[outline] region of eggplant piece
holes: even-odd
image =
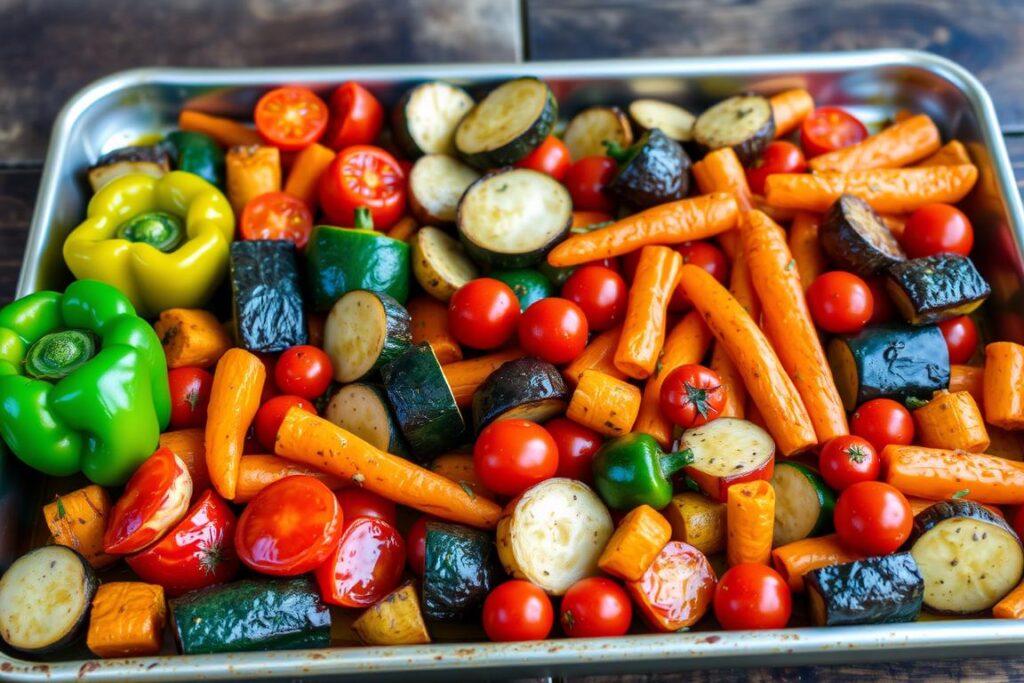
[[[845,193],[837,199],[823,217],[819,229],[819,238],[822,249],[833,263],[841,269],[853,272],[863,277],[869,277],[905,260],[906,256],[899,244],[883,220],[865,200]]]
[[[808,595],[812,622],[819,626],[835,626],[915,622],[921,610],[924,593],[924,581],[916,562],[909,551],[889,555],[869,558],[849,563],[823,567],[807,573],[804,577]]]
[[[425,619],[437,621],[465,621],[478,615],[488,594],[501,580],[502,572],[493,540],[488,533],[460,525],[440,522],[428,522],[426,526],[424,545],[424,562],[422,603]]]
[[[987,299],[992,289],[977,270],[970,258],[956,253],[941,253],[894,264],[887,270],[886,288],[900,313],[911,325],[928,325],[973,312]]]
[[[117,149],[102,155],[88,170],[88,179],[94,193],[114,179],[131,174],[140,173],[159,178],[171,170],[170,156],[161,146],[130,146]]]
[[[759,158],[774,137],[775,125],[770,101],[765,97],[754,94],[745,94],[731,97],[718,103],[702,113],[695,121],[693,127],[693,140],[708,152],[725,147],[732,147],[742,164],[746,166],[751,164]]]
[[[633,141],[633,134],[628,117],[618,107],[594,106],[580,111],[567,125],[562,138],[570,153],[571,158],[575,161],[588,156],[600,156],[605,154],[605,147],[608,142],[623,147],[629,147]]]
[[[1019,584],[1024,574],[1024,551],[1017,535],[1005,521],[977,503],[965,500],[951,500],[934,504],[916,515],[908,545],[924,579],[924,606],[931,611],[943,614],[967,615],[984,612],[992,607]]]
[[[557,369],[550,363],[531,357],[526,357],[507,362],[490,374],[474,394],[472,408],[475,429],[477,434],[488,425],[500,419],[523,419],[541,423],[564,412],[569,400],[569,393],[566,383]]]
[[[621,162],[618,171],[606,188],[607,192],[616,200],[638,209],[643,209],[687,197],[690,187],[689,171],[691,166],[691,160],[681,145],[658,129],[652,129],[643,135],[633,147],[621,151],[610,145],[608,153]]]
[[[638,99],[629,104],[628,111],[630,116],[636,126],[642,131],[646,131],[656,128],[660,130],[669,137],[680,142],[690,142],[693,138],[693,128],[696,117],[685,109],[677,105],[654,99]]]
[[[290,347],[307,343],[308,338],[305,311],[300,289],[295,246],[293,242],[276,240],[254,240],[232,242],[230,249],[230,275],[233,298],[233,309],[236,338],[239,344],[249,351],[266,353],[282,351]]]

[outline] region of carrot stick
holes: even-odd
[[[558,267],[577,265],[585,262],[623,255],[649,245],[667,245],[708,238],[733,228],[739,215],[736,199],[723,193],[715,193],[666,203],[622,219],[609,226],[585,233],[572,235],[548,254],[548,264]]]
[[[572,214],[571,228],[585,228],[594,225],[611,222],[614,220],[612,215],[604,212],[594,211],[574,211]]]
[[[314,142],[304,149],[296,156],[284,186],[284,192],[303,201],[315,212],[318,205],[318,189],[320,178],[336,155],[331,149]]]
[[[700,315],[695,311],[690,311],[675,326],[666,338],[660,359],[644,388],[639,414],[632,431],[646,433],[654,437],[666,449],[672,443],[673,423],[664,416],[660,406],[660,394],[663,383],[668,374],[682,365],[700,363],[706,354],[712,339],[711,334]]]
[[[257,454],[259,455],[242,455],[239,464],[239,470],[234,502],[241,504],[251,501],[262,489],[283,478],[295,475],[307,475],[318,479],[334,491],[347,486],[348,481],[337,477],[274,455]]]
[[[983,397],[985,421],[1000,428],[1013,430],[1024,429],[1024,346],[1010,342],[995,342],[987,345],[985,351],[986,359],[983,386]]]
[[[794,260],[796,269],[799,275],[802,287],[805,292],[817,277],[827,270],[827,263],[818,240],[819,215],[804,211],[798,211],[794,218],[789,231],[788,244]]]
[[[802,452],[814,446],[817,442],[812,424],[799,395],[768,340],[746,310],[713,276],[698,266],[683,265],[681,277],[686,293],[718,341],[723,346],[743,378],[748,392],[763,415],[780,452],[787,456]]]
[[[899,214],[889,214],[881,216],[881,217],[890,231],[897,240],[901,238],[906,228],[908,216]]]
[[[720,343],[715,343],[708,367],[717,374],[725,391],[725,401],[719,416],[745,418],[746,389],[743,383],[743,379],[735,365],[729,357],[724,347]]]
[[[227,118],[215,116],[191,110],[182,110],[179,115],[178,125],[181,130],[206,134],[225,147],[230,147],[238,145],[258,145],[264,142],[257,131],[239,122]]]
[[[770,564],[775,512],[775,493],[772,485],[763,479],[735,484],[728,489],[726,505],[727,537],[726,549],[727,561],[730,566],[745,563]]]
[[[566,411],[566,417],[582,425],[608,436],[619,436],[630,432],[637,418],[641,401],[641,392],[637,387],[623,380],[617,379],[594,370],[588,370],[583,373],[573,393]]]
[[[861,197],[880,213],[908,213],[929,203],[957,203],[968,194],[977,180],[979,170],[973,165],[919,167],[918,168],[880,169],[842,173],[825,172],[820,174],[773,174],[766,179],[766,202],[775,207],[824,212],[845,192]]]
[[[931,401],[916,409],[912,413],[916,427],[917,442],[924,446],[972,452],[984,452],[988,450],[990,439],[980,411],[976,403],[969,393],[964,391],[956,392],[941,391],[935,393]]]
[[[426,342],[430,344],[439,362],[443,365],[461,361],[463,357],[462,349],[448,328],[448,319],[447,306],[431,296],[422,295],[414,298],[407,303],[407,310],[411,318],[412,343],[417,344]]]
[[[808,162],[813,172],[831,171],[842,172],[883,168],[898,168],[918,161],[934,153],[941,147],[941,136],[933,121],[926,114],[919,114],[894,124],[856,144],[817,156]]]
[[[966,391],[972,396],[979,407],[983,409],[985,368],[965,365],[951,364],[950,369],[950,377],[948,391],[953,392]]]
[[[969,164],[973,163],[968,152],[963,143],[958,140],[952,140],[940,148],[935,153],[920,161],[916,165],[920,167]]]
[[[239,464],[242,453],[246,434],[259,406],[266,374],[265,367],[258,357],[242,349],[234,348],[226,352],[217,364],[211,389],[205,436],[206,463],[212,485],[226,500],[233,500],[236,492]]]
[[[679,273],[682,266],[682,257],[676,250],[662,246],[649,246],[643,248],[629,296],[622,332],[613,360],[616,367],[628,376],[638,379],[646,379],[654,370],[665,340],[668,304],[679,281]]]
[[[778,547],[772,551],[772,562],[776,570],[787,582],[792,592],[796,593],[804,591],[803,577],[809,572],[818,568],[851,562],[861,559],[865,556],[847,550],[840,542],[836,533],[824,536],[803,539]]]
[[[618,326],[605,331],[593,338],[580,355],[564,368],[562,373],[567,382],[573,385],[577,384],[583,372],[590,370],[596,370],[618,379],[624,379],[628,376],[619,370],[614,363],[614,357],[621,335],[622,327]]]
[[[735,199],[741,212],[749,211],[751,207],[751,191],[748,184],[745,170],[734,151],[731,147],[724,147],[708,153],[702,160],[693,164],[692,171],[701,194],[710,194],[718,192],[731,193]]]
[[[948,499],[954,495],[978,502],[999,505],[1024,503],[1024,465],[990,455],[916,446],[889,445],[882,450],[881,458],[885,481],[906,495],[938,500]]]
[[[672,536],[672,527],[663,515],[648,505],[640,505],[629,512],[621,521],[599,557],[597,566],[603,571],[626,581],[639,581]]]
[[[813,98],[807,90],[799,88],[781,92],[769,98],[775,123],[775,138],[783,137],[800,125],[807,116],[813,111],[815,104]]]
[[[417,221],[411,216],[405,216],[387,231],[387,237],[401,241],[408,242],[419,227]]]
[[[231,337],[220,321],[209,311],[201,309],[170,308],[161,312],[158,319],[154,324],[154,329],[161,341],[169,369],[187,366],[210,367],[233,345]]]
[[[786,242],[784,230],[762,213],[756,210],[749,213],[743,229],[746,254],[755,288],[763,305],[763,322],[784,369],[792,379],[810,418],[819,442],[823,443],[835,437],[849,433],[845,411],[826,356],[807,305],[801,280]]]
[[[110,517],[111,503],[107,490],[97,485],[93,484],[66,494],[56,496],[54,500],[42,508],[43,517],[53,539],[53,543],[71,548],[79,553],[95,568],[99,569],[116,562],[119,558],[104,552],[103,537]]]
[[[768,204],[764,196],[755,194],[753,197],[753,207],[769,216],[776,222],[781,224],[790,223],[794,219],[796,211],[791,208],[782,208],[773,206]]]
[[[462,485],[469,486],[476,494],[488,498],[493,499],[497,496],[484,486],[475,469],[473,453],[449,453],[436,457],[429,465],[430,470]]]
[[[506,362],[523,357],[524,353],[518,349],[509,349],[470,359],[447,364],[442,366],[442,370],[451,388],[457,404],[461,409],[470,406],[476,389],[484,382],[491,373]]]
[[[403,458],[389,454],[374,447],[345,430],[324,419],[298,408],[292,408],[286,413],[275,442],[276,455],[310,466],[338,477],[350,479],[359,486],[395,502],[444,519],[487,529],[495,529],[502,508],[494,502],[466,491],[459,484]]]
[[[992,609],[992,617],[999,619],[1024,619],[1024,581],[1015,588],[998,602]]]
[[[198,497],[211,483],[206,459],[205,442],[205,432],[203,428],[188,428],[161,433],[159,439],[159,448],[169,448],[186,466],[192,478],[193,490],[193,498]]]
[[[281,191],[281,162],[279,148],[268,146],[232,147],[227,153],[225,159],[227,194],[237,219],[240,220],[245,207],[251,200],[265,193]]]

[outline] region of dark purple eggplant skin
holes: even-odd
[[[968,500],[954,499],[936,503],[918,513],[914,518],[911,534],[903,548],[909,551],[916,541],[938,524],[952,518],[968,518],[992,524],[1006,531],[1021,544],[1019,536],[1005,520],[978,503]]]
[[[507,362],[491,373],[474,394],[472,408],[475,432],[479,432],[501,415],[514,407],[544,401],[559,401],[564,408],[569,399],[569,390],[562,376],[552,364],[532,357],[526,357]]]
[[[908,551],[868,558],[850,563],[828,566],[809,572],[805,578],[807,590],[819,594],[826,605],[826,626],[902,623],[915,621],[923,605],[924,581],[916,562]]]
[[[819,228],[819,239],[823,251],[838,268],[852,272],[862,277],[870,277],[906,259],[902,249],[881,218],[867,202],[853,195],[844,194],[837,199],[824,215]],[[874,239],[865,236],[870,234]]]
[[[887,269],[885,286],[892,296],[898,310],[911,324],[922,325],[937,323],[963,314],[967,305],[977,308],[991,295],[991,288],[979,272],[970,258],[957,253],[940,253],[896,263]]]
[[[658,129],[654,128],[645,133],[629,150],[628,155],[605,190],[617,201],[639,209],[643,209],[684,198],[689,194],[691,160],[680,143],[670,138]]]

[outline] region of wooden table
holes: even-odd
[[[0,200],[0,305],[12,299],[52,121],[61,104],[80,87],[110,72],[144,65],[236,66],[569,59],[606,57],[746,54],[901,47],[929,50],[959,61],[982,79],[995,101],[1018,179],[1024,174],[1024,5],[1015,0],[918,0],[896,3],[879,0],[728,0],[389,0],[316,1],[312,0],[223,0],[219,2],[111,0],[102,3],[83,0],[17,0],[0,3]],[[1024,656],[1011,659],[981,659],[890,664],[694,672],[685,675],[691,681],[858,680],[865,678],[892,681],[1024,679]],[[584,677],[590,683],[669,681],[677,676]]]

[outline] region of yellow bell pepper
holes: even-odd
[[[129,298],[140,316],[153,317],[163,310],[176,307],[195,308],[204,304],[227,273],[230,244],[234,236],[234,216],[230,204],[220,191],[201,177],[182,171],[173,171],[158,179],[142,174],[127,175],[108,183],[89,202],[86,219],[71,232],[63,246],[64,259],[75,278],[100,280],[117,288]]]

